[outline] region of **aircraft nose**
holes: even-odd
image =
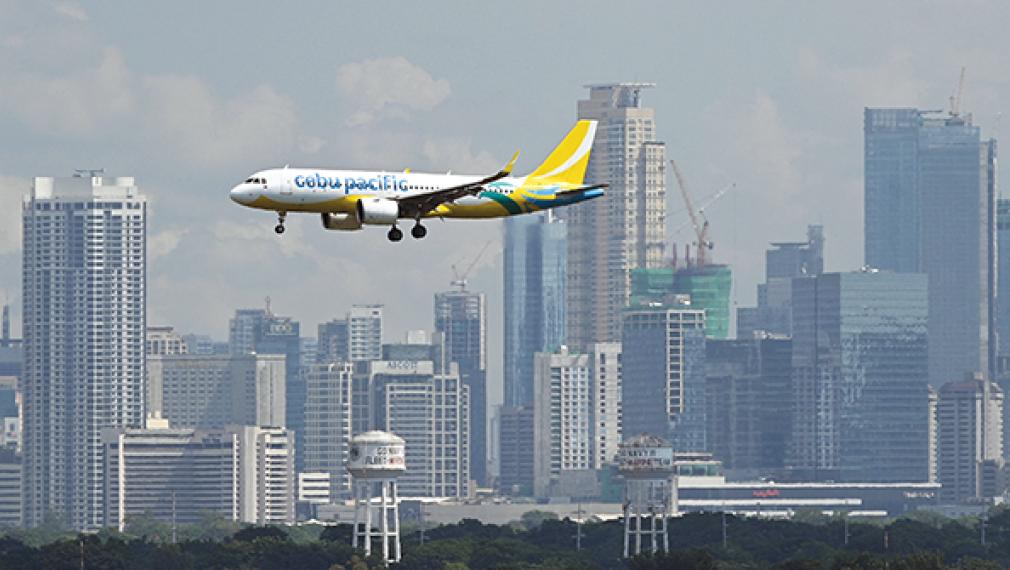
[[[249,185],[244,184],[240,184],[231,189],[230,194],[230,198],[235,202],[243,205],[247,205],[254,200],[253,191]]]

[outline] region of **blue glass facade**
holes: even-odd
[[[969,117],[944,116],[907,108],[903,109],[866,109],[864,117],[865,149],[865,257],[867,265],[889,271],[926,273],[929,283],[929,379],[936,386],[976,371],[993,374],[995,370],[995,141],[981,141],[979,127],[972,125]]]
[[[894,482],[925,481],[928,475],[927,280],[925,275],[882,272],[858,272],[794,279],[793,284],[793,425],[789,464],[796,478],[821,480]]]
[[[538,214],[506,218],[504,222],[504,404],[513,407],[533,405],[533,355],[538,352],[555,352],[565,341],[565,308],[567,241],[567,225],[549,212]]]

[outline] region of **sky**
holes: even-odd
[[[290,215],[284,236],[274,235],[275,215],[231,204],[227,190],[255,170],[282,165],[491,174],[521,148],[517,172],[530,171],[570,128],[589,82],[655,81],[642,102],[656,109],[658,135],[683,172],[696,201],[732,183],[734,189],[707,210],[716,260],[734,268],[734,307],[753,304],[768,242],[803,240],[807,223],[824,224],[827,270],[849,271],[862,265],[862,111],[867,105],[946,109],[962,66],[967,67],[961,109],[972,113],[984,136],[1001,138],[1000,114],[1010,95],[1010,4],[996,1],[916,2],[461,2],[97,2],[0,1],[0,291],[20,312],[21,201],[35,176],[68,176],[77,168],[104,168],[108,174],[133,176],[149,201],[148,322],[227,339],[228,320],[236,308],[260,307],[269,295],[274,312],[301,320],[303,335],[357,303],[385,302],[387,341],[397,340],[406,330],[432,328],[432,293],[448,288],[454,269],[472,265],[470,288],[488,293],[491,381],[501,380],[501,224],[497,221],[431,222],[427,239],[390,244],[382,227],[348,233],[326,232],[315,215]],[[667,182],[670,241],[690,242],[687,214],[673,180]]]

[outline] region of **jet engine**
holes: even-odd
[[[330,230],[356,230],[361,229],[362,224],[354,213],[321,213],[323,228]]]
[[[357,203],[357,217],[360,223],[378,225],[390,225],[395,224],[399,216],[399,205],[396,201],[383,198],[368,197],[360,199]]]

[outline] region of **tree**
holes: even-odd
[[[532,510],[526,512],[521,515],[520,522],[521,527],[528,531],[539,528],[544,521],[549,520],[559,520],[559,516],[555,513],[538,510]]]
[[[237,541],[252,542],[258,539],[273,539],[279,541],[289,541],[290,539],[287,533],[282,529],[276,526],[247,526],[234,534],[232,538]]]

